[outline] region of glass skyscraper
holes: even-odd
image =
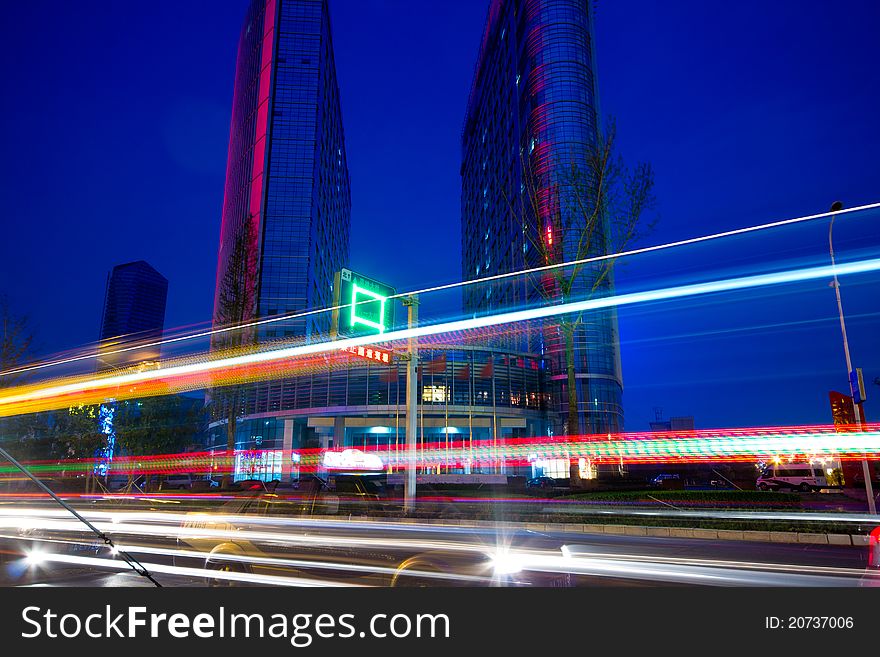
[[[107,279],[100,334],[101,352],[106,352],[118,339],[135,340],[141,342],[151,342],[161,337],[164,324],[168,285],[168,280],[144,260],[115,266]],[[99,360],[99,369],[159,358],[159,347],[151,347],[111,355],[104,353]]]
[[[571,201],[572,164],[586,172],[588,151],[597,141],[598,97],[594,66],[590,0],[492,0],[480,47],[462,133],[462,264],[464,280],[468,280],[577,259],[579,237],[583,234],[587,219]],[[559,323],[548,322],[532,333],[512,338],[520,350],[542,353],[550,365],[550,388],[557,431],[600,433],[619,430],[623,427],[622,385],[616,312],[609,310],[584,315],[572,340],[579,427],[567,426],[569,408],[567,350]],[[567,297],[520,277],[505,279],[495,285],[465,287],[464,305],[467,313],[479,314],[540,303],[575,300],[609,294],[614,286],[610,276],[600,278],[597,270],[586,267],[576,276]],[[607,253],[606,229],[600,222],[591,233],[590,256]]]
[[[333,274],[346,265],[349,257],[350,190],[327,0],[253,0],[247,11],[239,40],[214,307],[214,326],[332,306]],[[330,313],[266,325],[245,339],[258,342],[287,337],[314,339],[327,336],[330,329]]]
[[[348,265],[350,234],[350,186],[327,0],[251,0],[242,25],[238,47],[213,316],[214,327],[242,324],[257,319],[332,307],[334,274]],[[313,389],[326,390],[307,376],[254,383],[211,391],[212,447],[227,447],[231,433],[239,458],[245,451],[276,446],[290,459],[290,447],[302,445],[309,428],[277,418]],[[277,340],[295,342],[328,339],[331,327],[330,312],[262,324],[258,328],[220,333],[214,339],[213,349],[248,348]],[[276,437],[270,427],[283,427]],[[235,476],[244,472],[238,463]]]

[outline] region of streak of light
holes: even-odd
[[[246,583],[282,586],[313,587],[342,586],[359,586],[354,584],[335,581],[331,582],[307,578],[225,571],[176,566],[158,563],[142,563],[144,567],[153,574],[159,573],[186,577],[207,578]],[[46,552],[43,556],[43,563],[57,563],[115,570],[130,570],[129,565],[123,562],[105,558],[80,556]]]
[[[207,515],[197,517],[189,516],[179,525],[155,525],[142,522],[94,523],[102,531],[116,535],[152,536],[161,538],[198,539],[208,538],[221,540],[267,543],[282,541],[284,545],[297,545],[324,548],[328,547],[410,549],[419,552],[444,549],[450,551],[483,553],[484,548],[469,542],[455,542],[414,538],[363,536],[328,534],[296,534],[244,529],[252,518],[244,519],[236,527],[222,528],[203,525],[226,525],[223,520]],[[42,516],[39,531],[52,531],[81,532],[81,526],[78,522],[64,519],[52,520]],[[0,527],[11,529],[34,529],[32,519],[7,516],[0,517]]]
[[[144,554],[215,563],[220,562],[233,562],[272,568],[297,569],[319,569],[327,571],[354,572],[392,576],[399,573],[396,567],[375,566],[363,563],[346,563],[305,559],[297,559],[245,554],[203,551],[192,549],[181,549],[133,544],[127,544],[123,547],[119,546],[116,550],[123,549],[130,554]],[[472,575],[411,569],[406,572],[406,576],[440,580],[463,581],[485,584],[491,582],[493,578]],[[28,536],[28,541],[57,545],[83,545],[81,541]],[[50,553],[37,548],[27,552],[25,559],[29,565],[38,565],[46,562],[45,555]],[[0,535],[0,538],[19,540],[23,537],[11,535]],[[95,549],[102,549],[102,545],[95,545]],[[110,555],[117,554],[110,549]]]
[[[344,563],[325,561],[272,557],[226,553],[213,553],[201,551],[126,545],[125,549],[130,553],[138,553],[169,556],[178,558],[197,559],[216,561],[227,561],[279,568],[319,569],[346,572],[358,572],[370,574],[393,575],[397,573],[397,568],[376,566],[359,563]],[[443,572],[423,571],[415,569],[407,571],[407,577],[421,577],[442,580],[464,581],[484,583],[490,582],[492,578]]]
[[[563,556],[571,556],[576,555],[586,557],[608,559],[615,559],[685,566],[704,566],[753,570],[785,572],[851,577],[864,577],[866,573],[864,568],[858,568],[766,562],[714,559],[710,558],[661,556],[649,554],[632,554],[595,551],[592,546],[578,545],[567,545],[562,548]],[[880,574],[870,574],[872,578],[880,582]]]
[[[272,367],[294,358],[324,354],[352,347],[368,345],[376,341],[376,335],[358,337],[269,350],[195,363],[160,365],[157,369],[105,377],[80,378],[67,383],[12,388],[0,398],[0,417],[66,406],[76,402],[76,396],[88,394],[87,401],[109,398],[121,399],[161,394],[212,385],[211,374],[240,367]],[[394,331],[384,334],[383,341],[390,343],[421,337],[458,332],[613,307],[812,280],[880,270],[880,259],[870,259],[838,265],[815,267],[707,282],[552,305]],[[151,388],[141,384],[153,384]]]
[[[321,545],[321,539],[340,546],[385,547],[403,546],[420,549],[451,548],[458,551],[482,551],[486,546],[473,543],[475,535],[491,535],[498,531],[514,531],[518,530],[503,523],[484,528],[438,524],[427,521],[416,523],[373,520],[363,521],[330,517],[288,518],[196,513],[188,514],[167,514],[143,512],[90,512],[86,516],[95,523],[104,522],[106,531],[118,534],[147,534],[167,538],[208,536],[212,537],[262,541],[284,540],[307,545]],[[785,521],[801,523],[832,523],[876,526],[878,517],[859,513],[703,510],[592,508],[577,509],[577,503],[566,503],[562,513],[613,517],[682,518],[727,521]],[[60,513],[44,508],[19,507],[0,510],[0,527],[16,530],[36,530],[79,531],[81,526]],[[443,539],[411,539],[406,537],[418,534],[435,535]],[[536,512],[550,514],[561,510],[544,505]],[[196,524],[237,527],[235,529],[199,528]],[[375,536],[379,531],[395,535],[387,537]],[[247,527],[260,527],[259,531],[248,533]],[[357,532],[368,533],[366,537],[355,536]],[[290,534],[291,530],[303,531],[303,534]],[[346,535],[332,534],[344,530]],[[520,527],[519,532],[530,533]]]
[[[526,465],[541,460],[567,458],[585,458],[597,463],[619,461],[634,464],[662,463],[751,462],[777,457],[786,457],[806,461],[880,459],[880,424],[869,424],[861,431],[849,430],[841,431],[833,425],[715,429],[659,433],[648,432],[547,438],[543,437],[507,439],[496,444],[490,440],[476,441],[424,442],[415,461],[410,462],[405,448],[393,445],[367,448],[368,452],[379,457],[385,465],[393,468],[479,465]],[[130,476],[183,473],[214,475],[232,472],[235,459],[234,455],[224,451],[119,457],[114,463],[114,474]],[[87,473],[93,469],[94,459],[73,459],[61,461],[33,461],[26,464],[32,472],[42,475]],[[219,493],[195,493],[181,494],[141,494],[134,497],[168,503],[175,500],[224,499]],[[298,451],[300,473],[316,472],[321,464],[325,449],[303,449]],[[10,465],[0,465],[0,477],[15,477],[18,471]],[[81,495],[85,499],[102,499],[105,495]]]
[[[391,299],[442,291],[472,285],[483,284],[507,278],[609,260],[632,256],[710,241],[824,218],[880,208],[880,202],[832,212],[821,213],[782,220],[691,238],[599,256],[490,276],[472,280],[439,285],[393,295]],[[332,312],[344,306],[334,306],[325,308],[261,319],[248,322],[174,337],[147,343],[143,343],[101,352],[96,351],[42,363],[1,371],[0,377],[62,365],[98,357],[111,355],[185,341],[208,337],[226,332],[243,329],[300,318],[316,314]]]
[[[600,552],[592,546],[568,543],[563,546],[561,555],[553,550],[520,550],[507,547],[490,556],[488,564],[496,566],[496,575],[515,575],[523,571],[573,574],[577,575],[707,585],[806,586],[842,586],[877,585],[878,577],[855,568],[727,560]],[[155,573],[201,578],[213,578],[250,583],[305,586],[340,585],[339,581],[322,581],[309,578],[221,571],[147,562],[148,569]],[[327,568],[325,563],[267,557],[236,555],[220,555],[224,561],[242,562],[257,566],[282,567]],[[40,551],[40,564],[53,562],[121,570],[126,565],[110,559],[67,555]],[[199,551],[126,545],[125,550],[155,555],[214,559],[218,556]],[[486,583],[498,581],[492,578],[445,573],[443,579],[461,579],[474,583]],[[382,574],[393,572],[390,568],[371,568],[351,563],[352,570]],[[438,578],[439,573],[412,571],[407,575]],[[330,564],[338,570],[346,570],[347,564]],[[49,539],[48,543],[65,543],[69,542]]]
[[[644,560],[633,562],[616,557],[610,559],[593,556],[581,546],[565,545],[562,557],[536,557],[526,560],[523,566],[531,570],[545,570],[551,572],[566,572],[603,577],[609,577],[689,584],[720,586],[858,586],[862,583],[857,577],[820,575],[798,573],[757,571],[738,568],[726,568],[713,565],[691,565],[654,563]]]

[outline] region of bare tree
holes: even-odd
[[[236,328],[256,317],[256,287],[258,279],[258,260],[254,246],[255,222],[250,218],[236,231],[219,285],[214,322],[215,328],[225,328],[229,329],[215,336],[212,342],[212,349],[225,351],[245,349],[256,344],[256,332],[251,328]],[[237,421],[241,411],[245,389],[243,384],[212,388],[210,393],[211,415],[214,419],[226,418],[228,456],[234,455]],[[224,485],[228,486],[232,478],[231,471],[224,474]]]
[[[13,372],[27,361],[33,340],[33,336],[27,317],[15,315],[10,307],[7,297],[3,294],[0,298],[0,389],[23,383],[27,377],[27,372]],[[15,441],[19,454],[28,454],[37,447],[48,450],[44,441],[38,446],[38,442],[45,432],[42,429],[46,419],[42,415],[29,414],[0,418],[0,435],[11,438]]]
[[[638,163],[632,168],[627,167],[616,149],[616,128],[612,120],[604,132],[599,131],[595,142],[587,146],[585,159],[559,162],[560,156],[539,143],[522,156],[523,186],[520,202],[507,199],[513,221],[519,222],[528,244],[537,251],[543,265],[576,262],[572,266],[548,269],[534,279],[534,286],[543,298],[554,303],[584,300],[601,295],[612,287],[616,256],[653,229],[653,221],[645,216],[655,205],[653,168],[648,163]],[[580,423],[577,400],[575,350],[577,332],[585,319],[582,311],[562,318],[545,329],[559,334],[564,345],[567,380],[568,414],[565,430],[569,433],[579,433]]]
[[[13,316],[6,296],[0,296],[0,373],[4,373],[0,378],[0,388],[10,387],[23,380],[25,373],[15,373],[5,374],[8,370],[13,370],[25,361],[33,340],[33,335],[29,328],[27,316]]]

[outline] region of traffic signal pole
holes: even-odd
[[[847,377],[849,381],[856,423],[861,430],[865,430],[861,403],[856,401],[860,397],[860,393],[853,384],[853,368],[849,348],[838,279],[835,270],[832,285],[835,291],[843,342],[847,371]],[[871,471],[867,459],[863,459],[862,464],[869,514],[876,515],[876,505],[874,497]],[[833,272],[836,265],[834,256],[832,234],[835,215],[831,217],[829,229],[829,248]],[[832,207],[832,211],[839,210],[842,206],[837,202]]]
[[[417,370],[418,360],[418,339],[410,336],[408,343],[406,382],[406,403],[407,407],[406,416],[405,443],[406,447],[405,454],[404,509],[406,513],[412,512],[415,507],[417,470],[418,388]],[[403,298],[403,303],[408,309],[408,328],[412,329],[418,327],[418,306],[419,302],[417,294]]]

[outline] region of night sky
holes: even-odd
[[[247,0],[64,3],[33,1],[5,4],[0,25],[0,62],[4,91],[0,112],[5,155],[0,162],[0,200],[3,210],[0,250],[0,291],[34,326],[40,355],[68,350],[97,340],[106,274],[116,264],[144,258],[170,280],[166,327],[204,324],[211,314],[237,40]],[[849,206],[880,201],[880,72],[880,5],[875,0],[742,2],[600,0],[595,28],[602,113],[616,117],[622,152],[629,161],[648,160],[656,171],[659,224],[645,245],[821,211],[837,198]],[[331,0],[333,34],[352,187],[352,268],[394,283],[401,290],[460,279],[460,130],[487,6],[483,0],[436,2]],[[644,430],[658,405],[669,415],[695,415],[698,427],[828,421],[827,390],[847,386],[833,292],[821,280],[790,295],[756,295],[732,304],[681,303],[621,313],[627,429]],[[880,374],[876,279],[844,290],[854,355],[869,381]],[[619,271],[619,284],[676,277],[672,258]],[[793,236],[797,257],[823,253],[822,229]],[[855,232],[842,228],[840,249],[871,246]],[[708,251],[692,254],[694,267],[719,259]],[[880,419],[880,404],[868,405],[869,419]],[[786,253],[784,238],[767,252]]]

